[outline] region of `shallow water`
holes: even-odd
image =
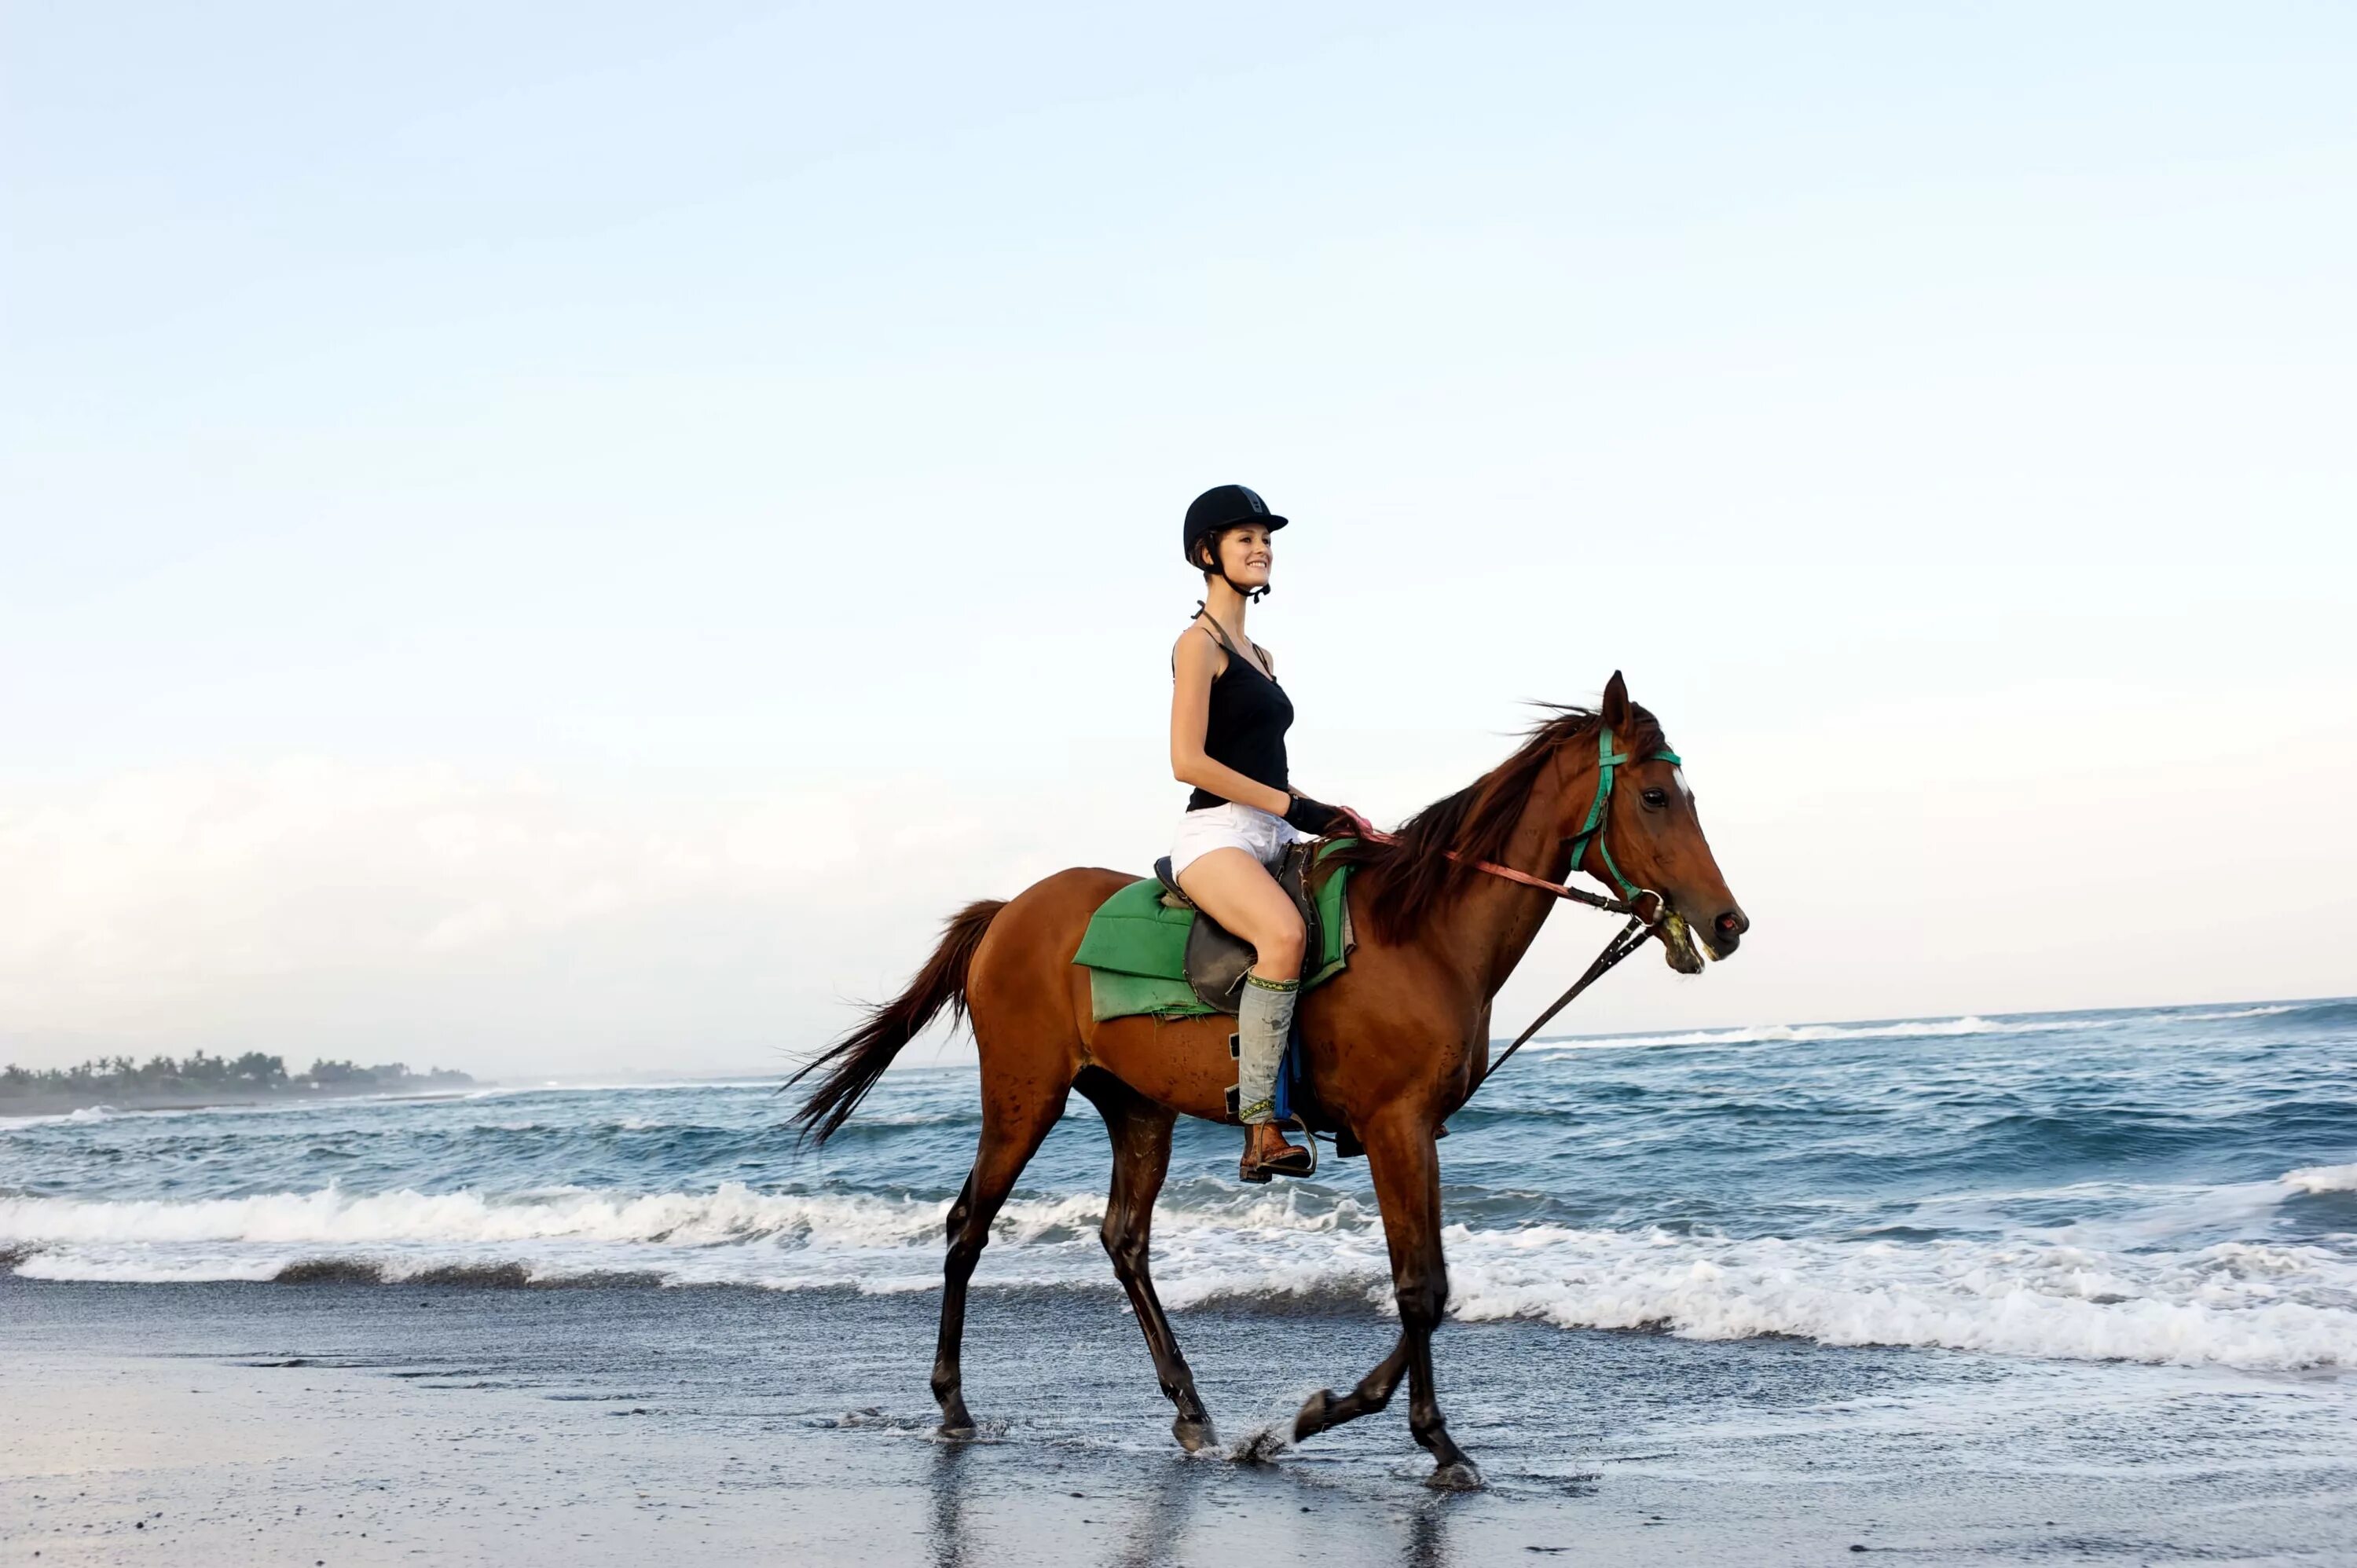
[[[1272,1550],[1340,1563],[1479,1568],[1562,1553],[1582,1563],[1827,1563],[1859,1551],[1902,1552],[1910,1565],[2037,1562],[2348,1563],[2357,1531],[2357,1381],[2344,1377],[1595,1332],[1514,1321],[1451,1325],[1437,1344],[1439,1389],[1452,1431],[1482,1466],[1484,1491],[1430,1493],[1404,1404],[1262,1462],[1237,1464],[1319,1383],[1351,1380],[1387,1350],[1396,1329],[1359,1302],[1198,1307],[1177,1325],[1225,1447],[1182,1455],[1137,1329],[1111,1295],[1063,1289],[989,1291],[970,1317],[964,1370],[981,1438],[942,1440],[928,1390],[934,1298],[829,1289],[484,1288],[452,1284],[118,1284],[0,1279],[0,1336],[9,1347],[0,1433],[0,1542],[50,1548],[44,1562],[587,1564],[685,1562],[1222,1568]]]
[[[1392,1346],[1393,1326],[1361,1302],[1195,1307],[1178,1325],[1227,1448],[1183,1455],[1136,1329],[1111,1296],[1076,1290],[995,1290],[974,1303],[965,1359],[979,1441],[941,1439],[929,1392],[934,1299],[847,1290],[486,1289],[463,1285],[114,1285],[0,1278],[9,1398],[0,1398],[0,1538],[61,1561],[345,1563],[906,1563],[1219,1568],[1279,1549],[1339,1563],[1476,1568],[1563,1554],[1602,1563],[1825,1563],[1861,1552],[1903,1552],[1910,1564],[2071,1561],[2347,1563],[2357,1531],[2357,1379],[1823,1346],[1789,1338],[1716,1342],[1492,1322],[1447,1327],[1437,1366],[1450,1429],[1481,1463],[1481,1493],[1428,1493],[1404,1405],[1248,1466],[1238,1463],[1318,1384],[1354,1377]]]
[[[1577,1327],[1659,1327],[1696,1339],[1793,1337],[1830,1344],[1942,1347],[2046,1359],[2124,1359],[2270,1370],[2357,1366],[2357,1000],[1703,1031],[1534,1044],[1453,1125],[1442,1153],[1455,1316]],[[639,1278],[651,1283],[930,1291],[939,1276],[942,1219],[971,1161],[979,1117],[971,1071],[923,1069],[891,1074],[828,1150],[801,1153],[780,1125],[791,1105],[768,1082],[494,1090],[457,1100],[113,1113],[0,1122],[0,1250],[26,1279],[116,1281]],[[1232,1131],[1184,1124],[1156,1224],[1156,1277],[1173,1307],[1385,1303],[1383,1238],[1362,1162],[1329,1163],[1318,1180],[1256,1191],[1234,1185]],[[1010,1202],[976,1283],[1112,1293],[1096,1238],[1107,1155],[1093,1112],[1079,1097]]]

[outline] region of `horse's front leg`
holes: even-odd
[[[1458,1487],[1480,1486],[1479,1470],[1450,1438],[1438,1405],[1430,1348],[1431,1337],[1447,1305],[1448,1283],[1441,1241],[1441,1208],[1437,1157],[1430,1122],[1400,1111],[1361,1133],[1383,1216],[1402,1325],[1401,1337],[1393,1353],[1346,1397],[1324,1390],[1305,1403],[1295,1423],[1296,1440],[1383,1407],[1404,1374],[1410,1381],[1410,1423],[1412,1434],[1437,1460],[1431,1485]]]

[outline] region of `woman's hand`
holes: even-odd
[[[1284,821],[1299,832],[1315,836],[1327,836],[1351,831],[1352,814],[1295,791],[1283,816]]]

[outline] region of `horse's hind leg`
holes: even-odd
[[[1384,1223],[1403,1331],[1395,1349],[1350,1395],[1338,1398],[1326,1390],[1308,1401],[1296,1419],[1296,1440],[1385,1405],[1404,1372],[1411,1381],[1410,1423],[1412,1434],[1436,1459],[1433,1485],[1450,1487],[1479,1486],[1479,1471],[1448,1435],[1437,1397],[1429,1343],[1447,1305],[1448,1286],[1440,1231],[1441,1210],[1437,1157],[1430,1127],[1403,1113],[1387,1119],[1365,1135],[1367,1154]]]
[[[1113,1145],[1113,1176],[1101,1238],[1116,1274],[1130,1299],[1152,1356],[1161,1391],[1178,1409],[1172,1430],[1182,1446],[1191,1453],[1217,1443],[1216,1434],[1151,1280],[1148,1262],[1153,1208],[1168,1168],[1174,1112],[1149,1101],[1098,1070],[1082,1077],[1079,1085],[1104,1116]]]
[[[948,1244],[937,1351],[930,1386],[942,1412],[942,1434],[952,1436],[972,1436],[975,1428],[962,1394],[961,1351],[968,1284],[995,1219],[1025,1165],[1062,1112],[1067,1090],[1061,1085],[1046,1096],[990,1083],[985,1075],[981,1140],[976,1160],[947,1219]]]

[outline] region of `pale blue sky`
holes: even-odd
[[[499,1072],[747,1067],[839,1027],[842,998],[897,984],[949,908],[1076,861],[1144,867],[1181,800],[1162,758],[1168,643],[1197,595],[1169,541],[1186,499],[1211,482],[1250,482],[1296,519],[1254,629],[1285,664],[1303,786],[1396,817],[1495,760],[1526,696],[1589,700],[1615,666],[1669,724],[1758,939],[1699,982],[1621,975],[1566,1026],[1599,1029],[2348,991],[2357,789],[2357,446],[2349,436],[2357,344],[2357,15],[2341,6],[1172,8],[133,6],[0,9],[0,1055],[232,1044],[455,1059]],[[1534,1008],[1598,932],[1564,917],[1501,1012]]]

